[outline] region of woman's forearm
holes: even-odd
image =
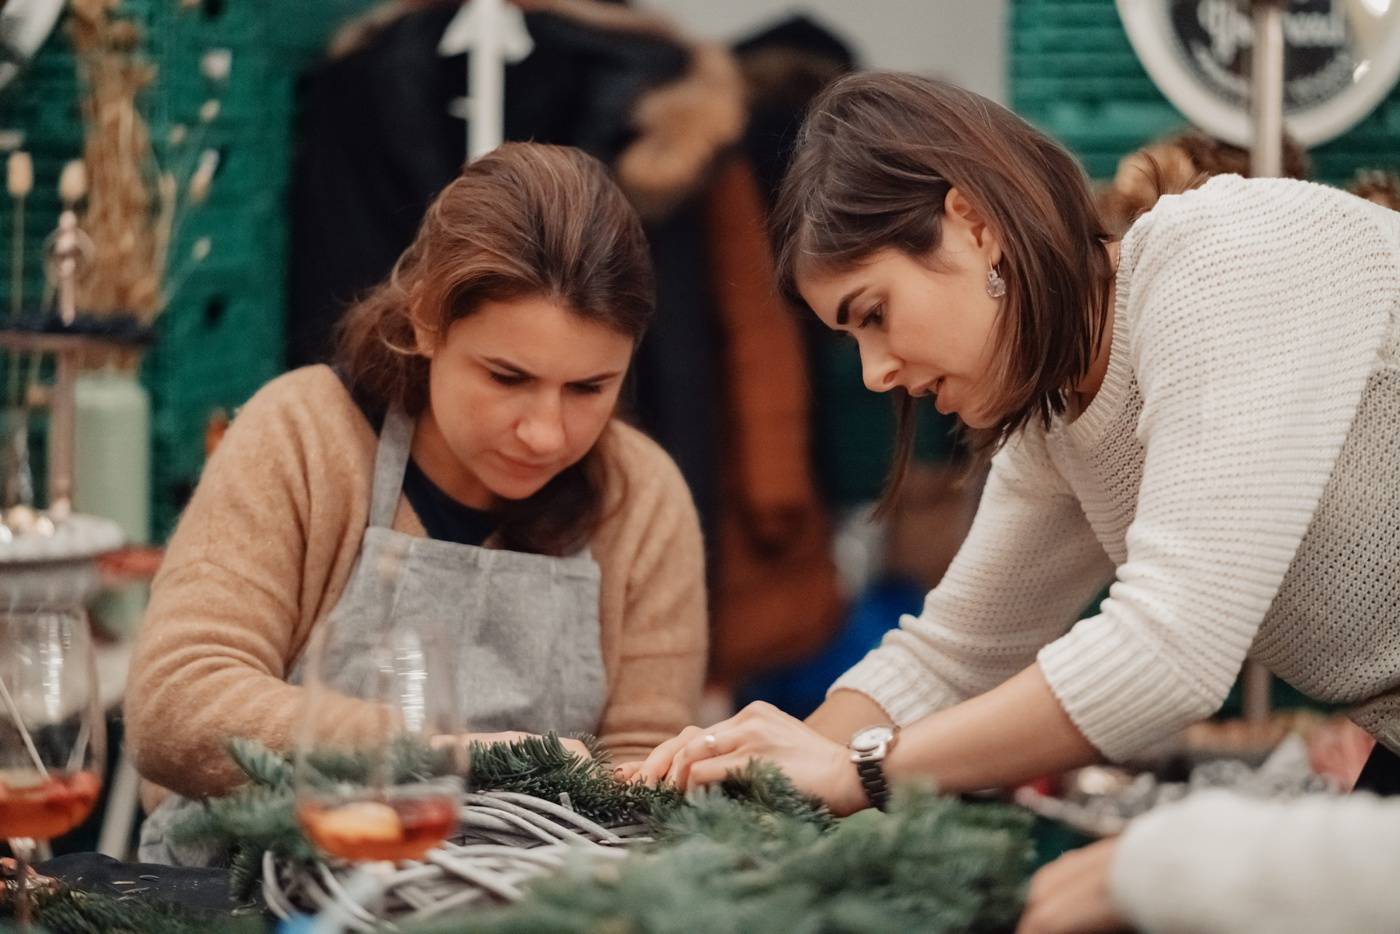
[[[1010,786],[1045,775],[1098,762],[1103,758],[1076,728],[1055,697],[1038,665],[1034,664],[992,691],[926,717],[904,730],[885,762],[885,771],[892,782],[929,777],[945,792],[959,793],[987,788]]]

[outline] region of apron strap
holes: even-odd
[[[372,487],[372,496],[369,520],[370,527],[392,528],[393,520],[402,492],[404,476],[409,456],[414,423],[399,407],[393,407],[386,414],[377,449]]]

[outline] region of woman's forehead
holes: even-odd
[[[884,247],[858,256],[822,261],[814,260],[805,267],[799,265],[795,278],[799,290],[805,291],[808,287],[824,291],[873,282],[887,277],[912,264],[915,260],[910,255],[891,247]]]

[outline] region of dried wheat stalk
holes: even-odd
[[[141,37],[135,24],[112,17],[117,0],[73,0],[69,27],[83,90],[82,110],[85,127],[84,160],[88,167],[90,186],[84,224],[97,248],[80,293],[81,308],[92,314],[133,313],[148,323],[163,306],[162,283],[173,215],[173,185],[161,185],[148,127],[137,107],[137,96],[155,80],[155,68],[137,54]]]

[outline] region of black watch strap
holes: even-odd
[[[889,798],[889,791],[884,772],[882,759],[856,761],[856,767],[861,784],[870,803],[874,807],[882,811],[886,810]]]

